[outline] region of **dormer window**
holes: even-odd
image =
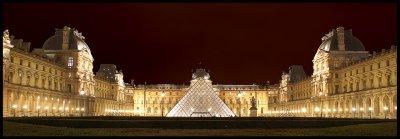
[[[68,66],[70,69],[73,65],[73,57],[68,57],[68,62],[67,60],[68,64]]]

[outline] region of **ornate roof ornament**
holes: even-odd
[[[323,41],[333,36],[334,32],[334,30],[330,31],[327,35],[326,33],[325,36],[321,38],[322,40]]]
[[[75,29],[74,34],[75,35],[81,39],[82,39],[82,40],[86,38],[81,34],[83,33],[79,33],[77,29],[76,31]]]
[[[3,33],[3,42],[8,43],[10,43],[9,32],[7,28]]]

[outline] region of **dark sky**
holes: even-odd
[[[308,76],[312,73],[312,60],[324,34],[339,26],[343,26],[347,29],[352,29],[354,35],[362,41],[368,51],[379,51],[383,48],[389,49],[392,44],[397,44],[397,10],[396,3],[377,4],[369,3],[360,4],[356,3],[339,4],[329,3],[297,3],[293,4],[263,3],[209,3],[186,4],[174,3],[157,4],[153,3],[136,3],[99,4],[91,3],[63,4],[41,4],[5,3],[3,10],[3,29],[10,29],[10,34],[31,42],[33,48],[40,48],[46,39],[54,34],[54,29],[69,25],[83,33],[94,57],[94,72],[98,71],[99,63],[116,64],[118,69],[122,69],[125,81],[130,83],[130,79],[135,79],[135,83],[159,83],[188,84],[191,77],[191,70],[197,67],[200,60],[204,68],[210,69],[211,80],[216,84],[263,84],[268,80],[275,84],[280,80],[282,71],[286,71],[290,65],[303,65]]]

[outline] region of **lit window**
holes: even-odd
[[[68,67],[72,67],[73,65],[73,57],[68,57]]]

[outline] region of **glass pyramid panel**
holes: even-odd
[[[210,81],[203,78],[198,78],[194,80],[196,80],[189,89],[185,96],[183,97],[167,115],[167,117],[210,117],[214,116],[219,117],[226,117],[235,116],[235,115],[222,100],[221,100],[213,89]]]

